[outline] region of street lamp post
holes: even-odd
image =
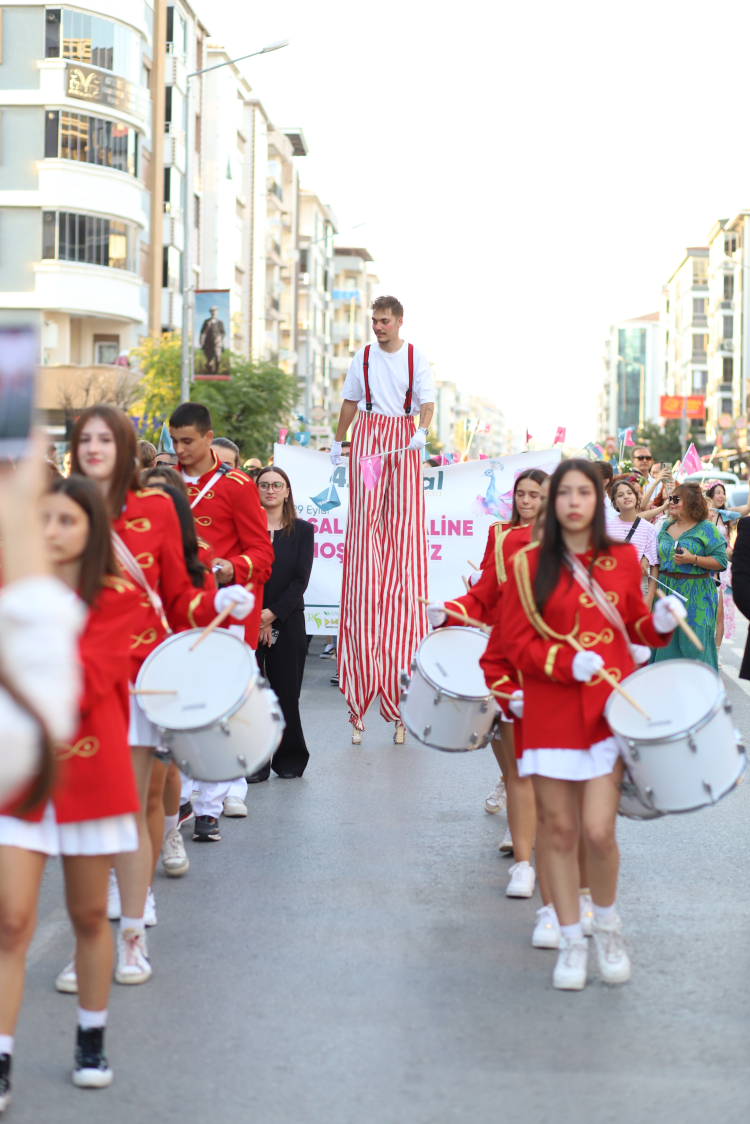
[[[193,189],[192,185],[191,104],[192,79],[206,73],[238,62],[248,58],[269,53],[289,45],[289,39],[274,42],[257,51],[198,70],[187,75],[186,84],[186,123],[185,194],[183,218],[183,235],[184,243],[182,265],[183,310],[181,344],[180,402],[189,401],[192,376],[191,353],[190,343],[193,286],[192,271],[192,224],[191,217],[194,207]]]

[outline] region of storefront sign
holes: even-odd
[[[150,96],[147,88],[133,84],[109,72],[80,65],[68,65],[66,72],[66,92],[67,96],[88,102],[106,106],[135,116],[145,121],[150,114]]]
[[[660,416],[664,419],[677,419],[683,416],[685,397],[676,395],[674,396],[660,396]],[[703,419],[705,415],[705,396],[699,395],[689,395],[687,399],[687,417],[693,419]]]

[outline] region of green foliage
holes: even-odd
[[[664,427],[660,428],[656,423],[649,421],[645,422],[642,428],[638,429],[634,437],[636,444],[643,444],[647,446],[655,460],[673,464],[682,457],[681,424],[680,419],[671,419],[666,421]],[[687,445],[691,442],[692,436],[688,428]]]
[[[279,428],[287,425],[297,397],[296,376],[285,374],[280,368],[268,363],[257,364],[233,354],[228,358],[232,374],[229,382],[196,382],[191,386],[191,399],[205,404],[210,410],[216,435],[227,437],[237,444],[244,460],[254,456],[264,460],[270,456]],[[180,402],[181,333],[165,334],[160,340],[149,338],[133,352],[143,374],[139,387],[140,397],[131,411],[142,418],[141,435],[156,444],[164,420]]]

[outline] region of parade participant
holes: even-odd
[[[652,608],[657,586],[656,580],[659,574],[658,559],[657,536],[652,526],[638,513],[639,497],[636,487],[628,480],[621,479],[613,482],[610,491],[610,499],[617,518],[608,520],[607,533],[611,539],[632,544],[636,551],[647,579],[644,601],[648,608]]]
[[[170,432],[190,498],[191,508],[199,533],[213,550],[217,582],[220,587],[230,582],[252,583],[256,609],[246,618],[244,628],[233,628],[253,649],[257,648],[261,614],[263,606],[263,587],[271,573],[273,550],[255,484],[246,474],[222,462],[212,447],[214,437],[210,412],[200,403],[186,402],[176,408],[169,420]],[[243,800],[247,785],[241,777],[238,781],[222,783],[195,782],[194,790],[199,794],[193,806],[195,821],[193,839],[199,842],[219,842],[220,836],[218,817],[222,814],[241,817],[248,815]]]
[[[75,932],[79,990],[78,1024],[73,1083],[81,1087],[105,1087],[114,1079],[103,1048],[113,957],[112,935],[107,919],[107,888],[112,855],[138,849],[138,833],[134,815],[139,806],[127,740],[129,648],[134,625],[140,613],[138,587],[121,575],[111,544],[109,514],[97,485],[78,476],[56,480],[41,505],[45,539],[55,574],[76,594],[89,611],[79,647],[84,677],[79,726],[68,743],[56,743],[57,771],[49,802],[22,816],[7,809],[0,819],[0,1109],[6,1107],[10,1096],[10,1069],[15,1025],[22,1000],[26,953],[36,925],[36,908],[47,855],[62,855],[68,912]]]
[[[608,983],[623,983],[630,977],[630,965],[615,904],[618,864],[615,828],[622,764],[603,712],[611,687],[598,673],[605,667],[613,678],[622,679],[633,671],[649,647],[662,647],[684,612],[677,597],[658,601],[652,618],[643,602],[640,590],[641,569],[634,551],[623,544],[612,544],[606,535],[601,474],[591,462],[576,459],[563,462],[551,479],[543,539],[520,550],[513,561],[513,579],[508,582],[503,594],[503,638],[508,658],[523,675],[523,751],[518,773],[532,778],[545,821],[545,865],[561,933],[553,986],[580,991],[586,984],[587,948],[580,919],[578,850],[579,834],[584,839],[593,904],[593,933],[602,979]],[[488,683],[496,680],[490,644],[482,662]]]
[[[731,543],[736,532],[726,499],[726,489],[720,481],[710,481],[706,494],[709,502],[709,521],[715,525],[726,542],[728,563],[726,569],[715,578],[719,590],[715,641],[718,655],[724,639],[731,640],[735,634],[735,609],[732,588],[732,577],[731,562],[732,554]],[[717,666],[722,666],[720,658]]]
[[[206,624],[230,602],[236,602],[235,620],[253,610],[253,596],[237,584],[215,595],[209,590],[196,593],[185,567],[179,523],[171,500],[158,489],[140,489],[133,420],[113,406],[101,405],[83,410],[71,433],[71,462],[73,471],[91,478],[105,495],[116,535],[115,548],[124,571],[139,588],[141,614],[131,637],[130,677],[133,684],[147,655],[166,637],[168,628],[193,627]],[[110,916],[120,914],[115,980],[120,984],[138,984],[149,979],[152,971],[146,953],[144,915],[152,865],[151,844],[146,822],[146,806],[153,751],[159,744],[160,736],[136,702],[131,698],[129,739],[139,798],[138,815],[139,844],[137,852],[115,856],[114,863],[117,878],[111,887]]]
[[[404,309],[396,297],[382,296],[372,302],[372,324],[377,343],[361,349],[352,359],[342,392],[343,402],[330,455],[333,466],[343,463],[343,443],[350,425],[356,420],[349,463],[349,513],[345,543],[338,650],[338,677],[349,707],[353,744],[361,744],[365,714],[371,702],[379,695],[381,716],[397,725],[393,741],[402,745],[405,731],[399,717],[400,670],[408,666],[419,643],[427,631],[427,617],[419,600],[427,591],[427,554],[421,460],[434,407],[434,392],[429,362],[423,354],[400,338]],[[368,466],[373,470],[364,476],[359,458],[384,453]],[[414,414],[420,418],[415,432]]]
[[[497,608],[513,557],[518,550],[529,543],[531,528],[542,501],[547,474],[541,469],[529,469],[519,474],[514,484],[511,517],[508,524],[496,523],[491,525],[479,580],[467,593],[442,605],[435,602],[427,607],[428,618],[433,627],[460,623],[447,616],[445,607],[496,627],[498,618]],[[492,740],[493,752],[501,771],[500,779],[485,801],[485,810],[491,813],[499,812],[507,801],[508,830],[500,846],[501,851],[513,851],[516,860],[510,871],[511,877],[506,893],[510,896],[530,897],[534,890],[534,871],[530,864],[535,832],[535,813],[533,789],[529,778],[519,778],[516,763],[513,714],[509,714],[501,724],[499,737]],[[513,690],[519,686],[514,681]]]
[[[231,468],[240,470],[240,451],[237,445],[227,438],[219,437],[213,439],[212,447],[220,461],[226,464]]]
[[[709,508],[698,482],[686,482],[676,487],[670,497],[670,516],[659,530],[658,541],[661,587],[680,593],[687,610],[687,621],[703,644],[703,651],[698,651],[682,631],[675,633],[666,647],[653,654],[652,661],[679,658],[700,660],[718,670],[718,655],[716,645],[718,595],[714,577],[727,567],[727,549],[725,540],[709,518]]]

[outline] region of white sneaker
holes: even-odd
[[[484,804],[484,810],[491,815],[501,811],[505,808],[507,801],[507,796],[505,783],[501,775],[496,785],[486,798]]]
[[[532,947],[546,949],[558,949],[560,940],[560,928],[554,905],[550,904],[541,907],[536,913],[537,921],[532,936]]]
[[[509,871],[511,876],[506,891],[506,896],[520,898],[531,898],[534,892],[536,877],[534,869],[527,860],[513,864]]]
[[[121,903],[119,887],[114,867],[110,867],[107,903],[107,916],[109,920],[119,920],[121,916]]]
[[[593,924],[593,938],[597,953],[600,974],[603,981],[609,984],[622,984],[629,980],[631,972],[630,960],[624,944],[621,919],[616,914],[613,920],[605,923],[594,917]]]
[[[62,993],[78,994],[78,986],[75,959],[72,959],[58,975],[55,981],[55,989]]]
[[[553,974],[553,987],[557,989],[572,990],[581,990],[586,986],[588,947],[585,940],[571,941],[562,935],[560,936],[558,957]]]
[[[502,853],[513,853],[513,844],[510,829],[507,829],[503,838],[499,846],[499,851]]]
[[[157,916],[156,911],[155,898],[151,887],[149,886],[144,909],[144,923],[146,927],[153,927],[157,925]]]
[[[593,932],[593,915],[592,900],[590,894],[579,894],[580,914],[580,919],[583,931],[584,937],[591,937]]]
[[[228,817],[246,817],[248,813],[245,803],[238,797],[229,796],[224,799],[223,806],[223,814]]]
[[[127,985],[145,983],[152,976],[152,969],[148,960],[144,933],[132,929],[128,929],[123,932],[119,932],[117,940],[115,979],[117,983]]]
[[[190,866],[181,833],[178,828],[173,828],[167,834],[164,840],[161,853],[162,863],[165,873],[171,877],[179,877],[186,873]]]

